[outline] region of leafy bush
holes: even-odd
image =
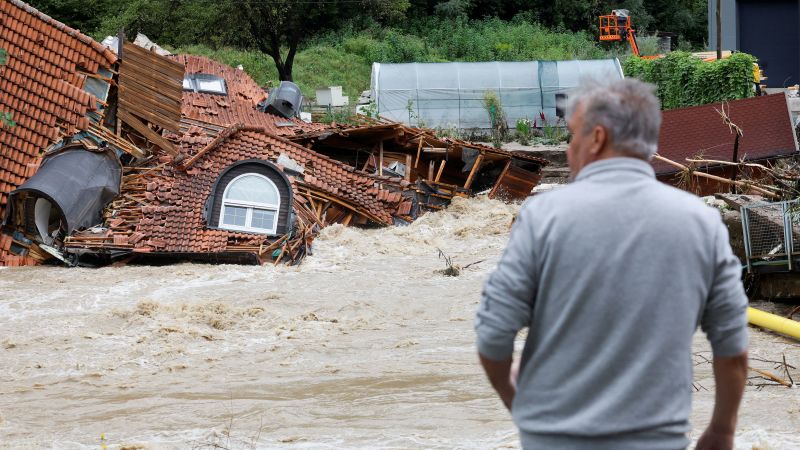
[[[507,119],[500,100],[496,92],[489,90],[487,90],[484,95],[483,103],[490,119],[492,136],[491,136],[493,145],[497,148],[501,148],[507,133]]]
[[[533,125],[529,119],[518,119],[516,125],[516,138],[518,143],[522,145],[529,145],[532,135]]]
[[[673,52],[660,59],[650,60],[633,57],[624,62],[624,71],[626,75],[657,85],[657,93],[664,109],[670,109],[747,98],[754,95],[753,65],[756,60],[753,56],[743,53],[737,53],[719,61],[705,62],[685,52]]]

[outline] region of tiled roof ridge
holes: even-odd
[[[213,138],[213,140],[204,146],[203,153],[207,153],[225,142],[226,140],[234,138],[237,134],[245,132],[254,132],[276,140],[282,143],[303,151],[311,153],[314,157],[333,164],[348,172],[354,173],[365,176],[376,177],[374,175],[355,168],[340,161],[323,154],[314,151],[282,136],[273,133],[269,130],[263,127],[246,125],[240,124],[229,124]],[[203,122],[212,125],[216,124],[200,119],[192,119],[198,122]],[[193,158],[197,157],[197,154],[191,157]]]
[[[74,29],[55,19],[43,13],[32,6],[20,0],[7,0],[13,5],[31,14],[86,44],[105,57],[110,66],[117,61],[117,56],[108,48],[91,38],[91,37],[80,32],[80,30]]]

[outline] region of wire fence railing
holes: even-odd
[[[748,270],[752,271],[753,264],[766,263],[773,265],[786,265],[790,271],[793,267],[793,258],[800,256],[800,200],[786,201],[741,207],[741,212],[744,241]]]

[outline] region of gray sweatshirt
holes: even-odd
[[[718,213],[695,196],[658,182],[650,165],[635,158],[615,158],[594,162],[582,170],[574,183],[552,192],[535,196],[524,204],[513,227],[508,246],[485,286],[475,323],[478,351],[489,359],[506,360],[512,356],[514,339],[521,329],[529,327],[512,412],[525,448],[629,448],[646,449],[687,447],[692,388],[691,340],[698,325],[706,332],[716,358],[738,355],[747,348],[746,297],[740,281],[741,265],[731,251],[726,230]]]

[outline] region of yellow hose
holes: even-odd
[[[747,314],[749,323],[761,327],[792,337],[796,339],[800,339],[800,322],[789,319],[774,314],[768,313],[748,306]]]

